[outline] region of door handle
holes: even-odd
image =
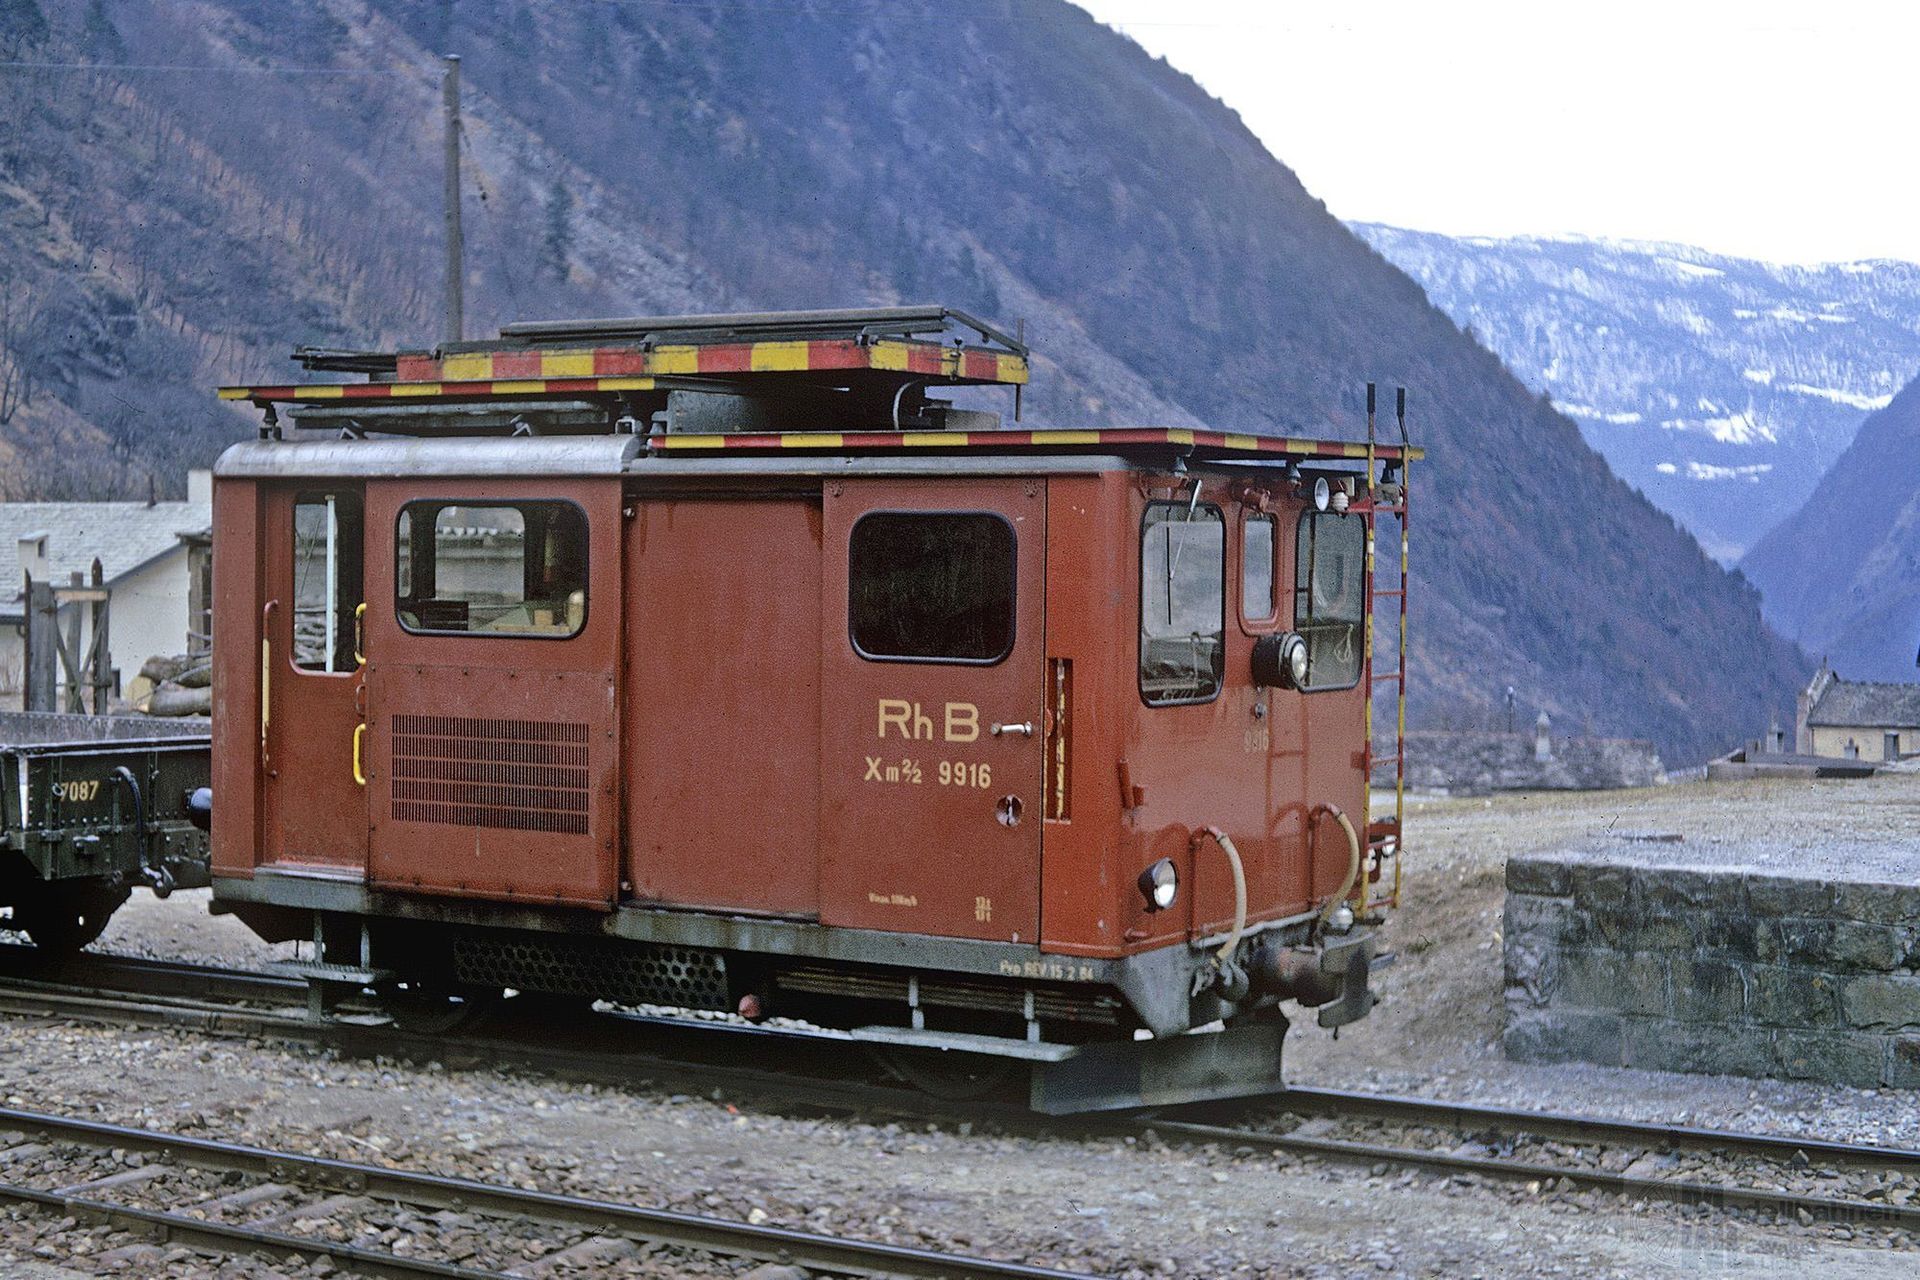
[[[364,772],[362,751],[367,725],[363,722],[356,724],[352,738],[352,768],[353,776],[357,784],[363,787],[367,785],[367,778]]]
[[[367,605],[363,602],[355,606],[354,615],[353,656],[357,667],[365,665],[365,645],[364,622]]]
[[[272,665],[270,631],[272,616],[279,604],[277,599],[265,602],[262,611],[260,702],[260,736],[259,753],[261,769],[265,774],[272,775],[269,746],[271,670]]]
[[[1035,732],[1035,726],[1031,721],[1012,723],[995,723],[990,726],[989,731],[990,735],[997,737],[1009,734],[1018,734],[1031,738]]]

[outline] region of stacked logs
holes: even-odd
[[[211,654],[150,657],[141,668],[138,678],[149,686],[150,691],[134,699],[134,707],[144,714],[166,717],[191,716],[207,716],[211,714]]]

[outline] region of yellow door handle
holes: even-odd
[[[363,602],[356,606],[354,613],[354,657],[356,666],[365,666],[364,646],[365,642],[364,633],[364,621],[367,605]]]
[[[367,727],[364,722],[355,726],[352,742],[352,769],[354,778],[357,784],[364,787],[368,781],[363,769],[362,746]]]

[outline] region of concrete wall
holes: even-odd
[[[121,670],[123,686],[137,674],[141,665],[151,656],[183,654],[187,650],[189,573],[187,548],[182,544],[139,570],[125,576],[114,585],[109,628],[110,646],[114,665]]]
[[[1897,733],[1901,755],[1920,753],[1920,730],[1912,729],[1891,730],[1870,726],[1848,727],[1807,726],[1813,755],[1847,759],[1852,754],[1846,749],[1850,741],[1858,746],[1857,759],[1878,762],[1887,759],[1884,749],[1885,735],[1889,732]]]
[[[1920,886],[1787,875],[1738,868],[1631,864],[1615,860],[1559,854],[1511,859],[1508,865],[1504,944],[1508,1057],[1528,1061],[1578,1061],[1661,1070],[1805,1079],[1864,1087],[1920,1087]]]
[[[1455,794],[1482,794],[1502,790],[1587,790],[1656,785],[1664,777],[1662,762],[1651,743],[1621,739],[1581,738],[1549,738],[1550,756],[1544,761],[1537,758],[1535,733],[1416,731],[1407,735],[1407,784],[1416,789],[1446,791]],[[1391,786],[1393,761],[1390,757],[1375,764],[1373,780],[1375,786]],[[1392,750],[1391,728],[1377,743],[1382,751]]]

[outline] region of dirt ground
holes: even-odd
[[[1567,847],[1613,831],[1679,835],[1690,848],[1718,847],[1734,862],[1744,841],[1793,842],[1824,858],[1853,841],[1912,841],[1912,880],[1920,885],[1920,774],[1894,774],[1856,780],[1765,780],[1691,783],[1635,790],[1416,801],[1410,805],[1403,906],[1388,926],[1387,948],[1398,954],[1382,977],[1383,1002],[1368,1020],[1347,1029],[1338,1041],[1302,1017],[1288,1038],[1289,1078],[1301,1083],[1356,1085],[1382,1090],[1741,1128],[1794,1132],[1920,1147],[1920,1098],[1903,1091],[1854,1089],[1785,1082],[1506,1062],[1498,1045],[1503,1016],[1500,935],[1506,859],[1512,855]]]
[[[1115,1276],[1836,1276],[1910,1276],[1920,1270],[1910,1237],[1840,1227],[1763,1226],[1597,1196],[1537,1193],[1161,1142],[1006,1134],[992,1126],[865,1124],[808,1117],[641,1078],[618,1090],[505,1072],[343,1061],[323,1053],[183,1032],[140,1032],[0,1018],[0,1077],[9,1103],[519,1183],[1022,1259]],[[1288,1042],[1294,1079],[1682,1120],[1920,1143],[1914,1100],[1903,1095],[1755,1081],[1507,1063],[1499,1056],[1502,869],[1510,853],[1563,846],[1609,827],[1680,832],[1690,843],[1803,830],[1808,841],[1920,834],[1920,778],[1894,777],[1855,782],[1696,784],[1628,792],[1418,802],[1409,820],[1405,908],[1390,929],[1399,962],[1384,974],[1386,1003],[1335,1041],[1305,1019]],[[102,942],[107,949],[247,963],[268,954],[236,925],[178,897],[167,905],[136,899]],[[0,1238],[0,1254],[94,1271],[53,1244]]]

